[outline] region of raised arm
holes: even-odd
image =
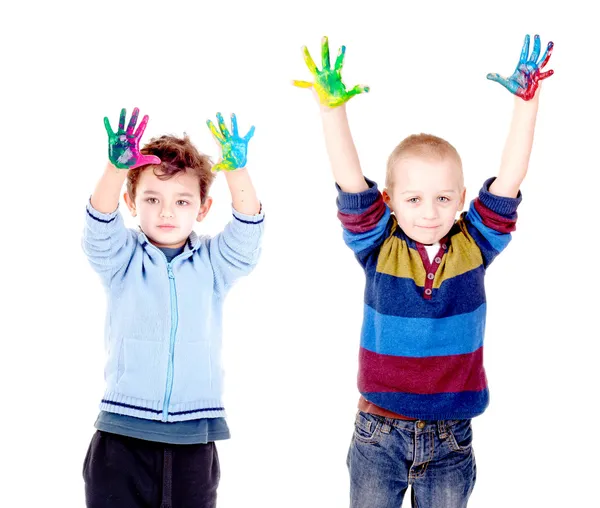
[[[114,133],[107,118],[104,121],[108,136],[109,160],[86,208],[86,214],[82,245],[84,251],[91,265],[100,276],[104,284],[108,286],[115,275],[127,262],[134,248],[134,239],[124,225],[123,219],[118,210],[119,197],[128,169],[148,164],[160,164],[160,158],[153,156],[143,156],[139,150],[139,142],[148,121],[148,116],[144,117],[137,130],[134,132],[139,110],[135,108],[127,129],[124,130],[126,109],[121,110],[118,132]]]
[[[345,53],[345,46],[340,47],[333,69],[331,69],[328,39],[324,37],[322,41],[322,70],[318,70],[307,48],[303,47],[305,63],[314,77],[314,82],[301,81],[295,80],[293,84],[299,87],[313,89],[319,103],[326,146],[334,178],[336,182],[344,192],[355,193],[361,192],[369,188],[364,178],[356,148],[352,137],[346,112],[345,104],[349,99],[358,94],[369,91],[368,87],[358,85],[348,91],[342,81],[341,74]]]
[[[237,279],[251,272],[256,265],[260,254],[264,222],[264,216],[249,174],[246,168],[248,144],[254,133],[254,127],[243,137],[239,136],[236,115],[231,115],[231,133],[227,128],[220,113],[217,113],[218,128],[208,119],[207,124],[216,141],[220,145],[222,154],[220,161],[213,168],[213,172],[224,171],[232,197],[233,217],[221,232],[210,240],[210,256],[215,276],[215,288],[221,293],[225,293]]]
[[[529,56],[529,35],[526,35],[519,62],[513,75],[508,78],[504,78],[497,74],[488,74],[488,79],[499,82],[515,95],[513,114],[509,132],[503,152],[499,172],[497,178],[491,185],[489,191],[493,194],[505,197],[517,197],[520,186],[526,175],[533,143],[536,120],[539,101],[540,81],[554,74],[552,70],[541,72],[542,68],[546,65],[552,53],[553,43],[549,42],[544,55],[540,58],[540,37],[535,34],[533,50]]]

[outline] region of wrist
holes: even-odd
[[[320,112],[323,118],[327,117],[328,118],[339,116],[342,116],[346,114],[346,103],[334,107],[330,107],[319,102],[319,106]]]
[[[244,179],[249,177],[246,165],[244,167],[233,169],[235,170],[223,170],[222,173],[224,173],[226,180],[232,182],[238,181],[243,178]]]
[[[537,110],[539,103],[540,86],[539,85],[532,99],[526,100],[518,96],[515,96],[514,104],[515,110],[529,111],[533,110]]]
[[[126,179],[128,170],[124,169],[117,168],[112,162],[108,161],[107,162],[104,170],[104,174],[112,178],[118,178],[124,180]]]

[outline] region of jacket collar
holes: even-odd
[[[189,236],[186,242],[183,253],[190,252],[194,252],[198,250],[201,244],[200,238],[193,230]],[[143,246],[150,245],[154,247],[148,239],[144,232],[138,226],[138,241],[142,247]]]

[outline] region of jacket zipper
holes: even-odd
[[[174,352],[175,338],[177,330],[178,322],[177,295],[176,296],[175,280],[171,263],[167,263],[167,268],[170,285],[171,317],[171,329],[169,351],[169,361],[168,365],[166,386],[162,417],[163,422],[167,422],[168,418],[168,412],[173,385],[174,363]]]

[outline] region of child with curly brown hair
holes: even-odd
[[[149,119],[146,115],[134,133],[138,115],[137,107],[125,131],[125,110],[121,111],[119,130],[115,133],[105,117],[109,141],[109,161],[88,203],[82,246],[94,270],[99,274],[107,294],[105,341],[108,357],[105,369],[106,389],[83,468],[87,507],[180,506],[215,507],[220,471],[215,441],[229,438],[222,398],[223,376],[221,362],[222,309],[225,296],[236,280],[250,272],[258,261],[265,217],[246,168],[247,145],[255,130],[240,138],[234,114],[231,134],[218,113],[219,130],[209,121],[209,127],[222,148],[223,158],[213,168],[209,158],[198,151],[187,137],[160,136],[140,149],[138,144]],[[232,196],[232,218],[222,232],[213,237],[199,236],[192,230],[195,223],[204,220],[213,202],[208,193],[216,171],[223,170]],[[133,217],[139,217],[140,230],[127,229],[118,208],[120,192],[127,178],[124,200]]]

